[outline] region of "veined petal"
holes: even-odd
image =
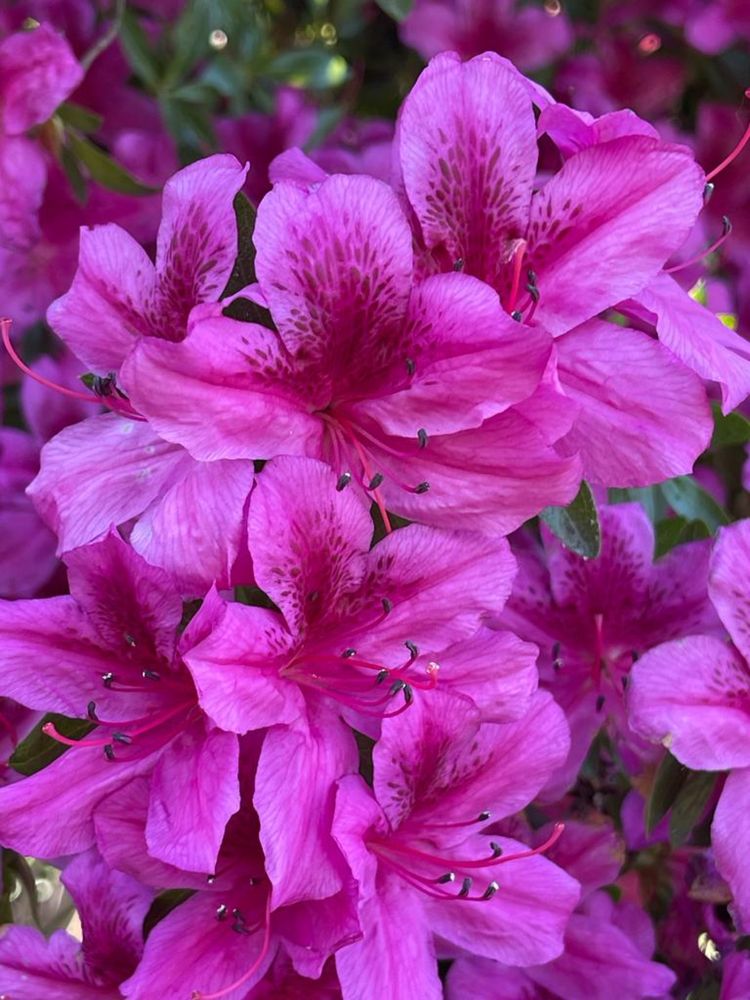
[[[720,873],[727,881],[734,896],[733,909],[738,931],[746,934],[750,929],[750,879],[746,862],[746,848],[750,834],[750,768],[744,767],[731,773],[725,784],[715,813],[711,831],[713,849],[717,867]]]
[[[750,581],[748,577],[748,560],[750,556],[750,521],[742,520],[720,530],[711,558],[709,586],[709,595],[735,645],[746,661],[750,662]]]

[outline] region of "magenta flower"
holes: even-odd
[[[579,415],[557,449],[565,454],[581,454],[586,478],[607,485],[643,485],[688,472],[709,441],[711,426],[704,391],[697,378],[666,349],[644,333],[601,321],[597,316],[643,289],[686,237],[701,208],[705,177],[687,148],[661,143],[650,128],[631,115],[595,132],[585,145],[571,146],[566,129],[549,130],[543,120],[560,119],[549,97],[539,96],[511,65],[489,53],[463,64],[451,53],[434,58],[402,105],[397,132],[401,189],[413,212],[422,268],[429,272],[459,267],[494,286],[507,312],[527,324],[541,325],[556,338],[557,372],[562,389],[576,402]],[[537,132],[533,103],[544,106],[538,130],[565,139],[568,156],[559,172],[541,184],[537,179]],[[668,413],[681,412],[678,434]]]
[[[231,155],[218,155],[198,162],[178,172],[165,186],[155,265],[128,232],[112,224],[81,231],[78,269],[70,290],[48,309],[48,322],[86,366],[100,375],[117,372],[134,345],[144,338],[156,338],[176,342],[186,336],[188,314],[195,304],[218,301],[228,279],[237,256],[237,230],[233,206],[234,196],[243,185],[246,171]]]
[[[322,463],[300,458],[282,458],[269,463],[260,476],[250,504],[249,537],[255,580],[281,611],[227,602],[211,633],[185,655],[204,710],[224,731],[240,733],[271,727],[265,735],[256,780],[255,805],[261,820],[261,839],[277,906],[309,894],[329,895],[341,880],[325,860],[330,824],[325,811],[336,780],[357,770],[357,751],[350,731],[340,722],[340,713],[359,731],[377,735],[381,718],[406,714],[415,700],[432,697],[436,687],[473,696],[487,719],[512,720],[525,713],[536,686],[535,648],[509,634],[497,635],[480,626],[481,616],[507,597],[515,568],[505,541],[412,525],[396,532],[370,549],[372,519],[351,493],[336,491],[336,475]],[[311,844],[319,845],[314,869],[299,863],[300,856],[313,856]]]
[[[654,530],[643,508],[636,503],[601,507],[602,549],[598,558],[590,561],[567,550],[550,532],[543,528],[543,549],[521,545],[514,549],[520,568],[508,606],[494,621],[540,647],[539,667],[543,685],[552,692],[565,711],[571,726],[572,748],[567,762],[552,784],[560,795],[574,781],[596,731],[606,723],[626,755],[636,753],[631,762],[635,767],[650,749],[633,741],[626,719],[624,692],[634,660],[659,643],[695,632],[717,633],[719,625],[706,593],[710,543],[696,542],[683,545],[653,564]]]
[[[219,316],[196,320],[188,337],[178,345],[144,337],[123,368],[123,381],[132,402],[162,436],[185,446],[196,459],[267,458],[286,453],[323,458],[367,497],[402,515],[440,525],[452,525],[459,510],[463,526],[498,531],[510,529],[547,504],[571,500],[580,478],[576,459],[561,459],[550,445],[570,428],[570,413],[561,405],[551,377],[539,388],[550,357],[551,343],[542,330],[524,330],[502,313],[493,289],[463,274],[440,275],[414,283],[411,231],[397,200],[384,184],[370,178],[335,175],[310,192],[288,183],[279,183],[260,205],[255,231],[260,297],[269,307],[279,332]]]
[[[563,953],[551,962],[517,970],[485,958],[460,958],[451,966],[446,985],[446,1000],[517,1000],[538,998],[568,1000],[584,995],[599,1000],[618,995],[638,1000],[668,994],[676,975],[665,966],[650,960],[655,948],[654,930],[646,913],[634,903],[626,901],[616,903],[601,887],[615,882],[624,859],[622,846],[609,827],[591,827],[575,822],[566,824],[564,836],[549,850],[548,857],[580,882],[583,898],[566,925]]]
[[[212,871],[226,822],[238,808],[237,737],[214,729],[198,711],[195,688],[181,660],[184,653],[208,631],[217,606],[209,598],[182,635],[178,635],[183,605],[166,573],[147,564],[114,533],[97,544],[69,553],[66,559],[71,595],[41,600],[0,603],[0,630],[2,641],[0,693],[32,709],[56,712],[95,723],[96,729],[83,739],[70,740],[49,723],[44,732],[71,748],[43,770],[0,790],[0,839],[4,844],[45,858],[88,849],[94,841],[93,815],[100,804],[138,774],[150,775],[150,793],[147,840],[153,855],[192,871]]]
[[[119,986],[136,968],[143,952],[142,924],[155,894],[129,875],[112,870],[93,849],[78,856],[66,866],[61,879],[73,898],[81,921],[83,936],[82,943],[65,931],[57,930],[48,940],[36,928],[19,926],[6,928],[0,940],[0,992],[10,1000],[118,1000],[122,996]]]
[[[735,924],[745,934],[750,928],[750,879],[744,848],[750,835],[750,647],[748,623],[748,558],[750,554],[750,521],[742,521],[721,530],[710,564],[709,596],[732,641],[732,646],[713,635],[690,635],[654,648],[633,670],[629,702],[630,723],[637,734],[645,738],[662,742],[685,766],[699,770],[729,771],[712,823],[712,843],[717,867],[733,892]]]
[[[428,59],[444,51],[456,51],[464,60],[492,50],[511,60],[522,69],[536,69],[553,60],[566,51],[573,41],[572,28],[559,3],[546,4],[543,9],[518,3],[514,0],[462,0],[452,3],[447,0],[417,0],[409,15],[402,24],[400,32],[403,41]]]
[[[532,850],[515,840],[483,834],[490,816],[496,819],[512,814],[529,802],[567,753],[568,737],[563,715],[548,695],[537,694],[529,713],[516,723],[482,723],[468,700],[439,691],[419,701],[401,718],[384,721],[382,737],[373,751],[374,783],[372,792],[358,775],[348,776],[339,783],[333,833],[359,884],[363,939],[336,953],[336,964],[344,996],[364,1000],[394,995],[436,1000],[443,996],[436,965],[434,937],[441,939],[443,953],[470,953],[519,966],[545,962],[561,953],[565,925],[578,900],[579,884],[541,855],[560,835],[558,826],[548,842]]]

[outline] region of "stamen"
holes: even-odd
[[[488,885],[484,892],[482,896],[482,900],[490,900],[499,889],[499,884],[495,881],[491,881]]]
[[[147,669],[142,671],[142,677],[145,679],[156,680],[160,680],[160,674],[153,670]]]
[[[511,283],[511,287],[508,299],[507,310],[512,315],[515,309],[520,285],[520,279],[523,261],[527,246],[527,241],[522,239],[517,241],[517,246],[512,258],[513,267]]]
[[[223,921],[226,919],[228,912],[228,907],[224,904],[220,904],[216,909],[216,913],[215,913],[217,921]]]
[[[424,428],[420,428],[417,432],[418,442],[420,448],[423,449],[427,447],[428,441],[428,437],[427,432]]]
[[[339,477],[336,486],[336,490],[341,493],[350,483],[352,479],[352,475],[348,472],[343,472]]]
[[[372,478],[369,483],[367,487],[368,491],[374,491],[382,484],[384,480],[384,476],[380,473],[376,473]]]
[[[406,368],[409,375],[412,376],[415,374],[416,369],[416,365],[414,361],[410,358],[406,358],[405,361]]]
[[[704,206],[708,204],[713,194],[716,186],[712,183],[706,183],[704,187],[703,196],[703,202]]]
[[[430,483],[423,481],[417,485],[414,489],[413,493],[420,495],[424,494],[428,492],[430,488]]]
[[[457,272],[461,272],[464,267],[464,262],[463,258],[457,258],[453,264],[453,271]]]
[[[470,877],[464,877],[461,888],[459,891],[458,896],[461,898],[468,896],[471,890],[473,883],[473,879]]]
[[[345,649],[341,656],[344,658],[350,658],[356,655],[356,649],[350,647]]]
[[[191,1000],[219,1000],[246,983],[256,972],[264,960],[269,950],[271,927],[271,899],[269,894],[266,905],[265,916],[265,932],[260,954],[248,971],[232,984],[218,991],[210,993],[205,993],[199,990],[194,990],[191,995]]]
[[[669,274],[675,273],[703,260],[706,257],[717,250],[724,243],[731,233],[733,228],[730,220],[727,216],[723,216],[722,220],[723,226],[722,235],[719,237],[707,248],[691,258],[679,264],[664,269],[664,273]]]
[[[94,701],[90,701],[87,706],[87,715],[90,720],[94,722],[98,722],[99,721],[96,714],[96,705]]]
[[[102,682],[106,688],[111,688],[113,682],[115,678],[113,673],[111,671],[102,675]]]
[[[721,163],[706,175],[706,181],[709,182],[730,164],[742,151],[750,139],[750,125],[749,123],[743,135],[736,146]],[[745,98],[750,98],[750,87],[744,93]]]
[[[439,884],[446,884],[455,882],[456,876],[454,872],[450,871],[438,877],[435,881]]]

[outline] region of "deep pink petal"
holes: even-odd
[[[41,151],[35,143],[22,136],[15,137],[0,135],[0,227],[3,233],[3,242],[5,246],[23,251],[34,245],[40,235],[38,212],[42,202],[47,174],[46,162]]]
[[[734,409],[750,395],[750,347],[745,339],[725,326],[709,309],[693,299],[669,275],[663,274],[654,280],[636,296],[637,302],[655,318],[655,324],[661,342],[684,363],[704,379],[720,383],[722,397],[722,408],[725,413]]]
[[[695,461],[708,445],[714,425],[705,392],[700,380],[662,345],[640,332],[594,319],[557,340],[559,374],[564,390],[581,406],[572,431],[560,442],[560,448],[569,455],[577,452],[582,456],[584,477],[591,482],[620,487],[642,486],[692,472]]]
[[[40,24],[33,30],[16,32],[5,39],[0,47],[0,99],[4,131],[12,135],[17,135],[46,120],[83,79],[83,71],[67,41],[47,24]]]
[[[398,126],[398,143],[403,182],[427,248],[444,253],[448,267],[460,258],[466,271],[496,286],[499,273],[508,261],[511,241],[525,235],[537,158],[534,117],[530,95],[512,67],[491,52],[463,64],[452,54],[437,57],[423,72],[402,106]]]
[[[545,855],[578,880],[581,885],[583,898],[601,887],[615,882],[625,861],[624,843],[610,825],[591,826],[577,820],[566,820],[564,834]]]
[[[686,148],[663,144],[645,136],[627,136],[584,149],[569,159],[533,200],[529,233],[529,265],[534,268],[541,297],[535,318],[554,335],[560,335],[619,301],[640,291],[683,241],[701,209],[705,176]]]
[[[48,939],[35,927],[7,927],[0,941],[0,990],[11,1000],[118,1000],[120,994],[116,984],[99,985],[86,981],[80,950],[80,943],[65,931],[58,930]]]
[[[746,660],[750,663],[750,588],[748,578],[750,551],[750,521],[742,520],[720,530],[711,559],[709,590],[710,597],[735,645]]]
[[[740,933],[747,933],[750,928],[750,875],[748,871],[746,846],[750,837],[750,769],[742,768],[729,775],[717,806],[711,830],[714,855],[718,870],[729,885],[734,897],[733,909],[737,928]]]
[[[584,111],[577,110],[560,103],[554,103],[544,108],[539,117],[537,125],[539,135],[548,134],[563,156],[570,156],[584,148],[627,135],[643,135],[658,139],[660,134],[650,123],[638,117],[633,111],[626,109],[611,112],[596,118]]]
[[[645,739],[663,742],[683,764],[697,770],[718,770],[750,766],[750,672],[745,662],[730,646],[711,636],[693,636],[664,644],[650,651],[632,668],[628,702],[630,726]]]
[[[527,976],[524,970],[506,967],[490,959],[474,958],[459,958],[451,966],[445,984],[445,1000],[486,1000],[491,996],[493,1000],[539,1000],[539,993],[537,987]]]
[[[239,752],[237,737],[233,734],[209,728],[201,720],[185,730],[167,746],[154,770],[146,831],[149,854],[174,866],[191,871],[213,873],[227,822],[240,806],[238,770]]]

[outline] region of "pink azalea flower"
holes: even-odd
[[[535,69],[552,61],[569,48],[573,41],[573,32],[560,4],[549,3],[542,9],[517,3],[516,0],[462,0],[452,3],[447,0],[418,0],[401,26],[400,33],[403,41],[415,49],[427,60],[446,50],[458,52],[465,59],[493,50],[510,59],[522,69]]]
[[[625,712],[624,692],[634,660],[663,641],[696,632],[717,633],[720,627],[707,596],[709,542],[689,542],[653,564],[654,530],[643,508],[636,503],[601,507],[602,549],[598,558],[590,561],[569,551],[544,527],[542,548],[528,545],[514,549],[520,568],[510,600],[495,622],[540,647],[539,667],[543,684],[553,693],[565,711],[571,726],[573,746],[564,768],[555,776],[550,794],[562,794],[574,780],[597,731],[606,723],[632,766],[638,768],[642,756],[649,756],[650,748],[632,740]]]
[[[147,838],[152,854],[193,871],[212,871],[226,822],[238,808],[237,737],[208,725],[197,707],[195,688],[181,658],[209,630],[217,606],[209,599],[181,636],[182,603],[166,573],[147,564],[114,533],[97,544],[69,553],[66,559],[71,595],[41,600],[1,602],[2,664],[0,692],[30,708],[61,713],[97,724],[93,734],[71,741],[49,724],[44,732],[71,748],[42,771],[0,789],[0,840],[24,852],[46,857],[86,850],[94,841],[93,815],[100,804],[136,775],[147,774],[151,778]]]
[[[17,926],[7,928],[0,940],[0,991],[13,1000],[120,1000],[119,984],[133,973],[143,953],[142,925],[155,893],[130,876],[112,870],[93,849],[78,856],[66,866],[61,879],[73,898],[81,921],[83,936],[82,943],[65,931],[57,930],[48,940],[36,928]]]
[[[576,1000],[584,995],[594,1000],[606,1000],[614,994],[633,1000],[667,995],[676,977],[666,966],[650,961],[655,948],[655,935],[649,919],[640,907],[627,901],[616,903],[600,887],[615,882],[623,861],[622,847],[612,830],[606,827],[593,828],[574,822],[566,823],[565,834],[549,851],[548,857],[580,882],[582,889],[582,900],[566,926],[563,953],[550,963],[515,970],[490,959],[460,958],[451,966],[446,985],[446,1000],[525,1000]]]
[[[480,626],[481,616],[507,597],[515,568],[505,541],[414,525],[399,530],[369,550],[373,526],[369,515],[350,493],[336,491],[336,476],[329,468],[310,459],[288,458],[273,460],[261,474],[250,504],[249,535],[255,580],[281,611],[227,602],[211,633],[185,656],[204,709],[216,724],[228,732],[243,733],[268,727],[259,761],[254,803],[261,820],[261,838],[277,905],[313,891],[326,896],[339,877],[324,860],[330,825],[325,815],[333,784],[345,774],[357,772],[357,754],[351,733],[337,718],[341,711],[357,730],[377,735],[380,719],[408,713],[414,700],[433,697],[435,687],[476,697],[485,718],[512,720],[525,713],[536,686],[535,648],[506,633],[496,635]],[[320,859],[312,872],[297,862],[301,852],[310,851],[318,843]]]
[[[566,502],[575,494],[580,476],[576,458],[560,459],[551,444],[569,429],[571,416],[550,378],[539,387],[550,358],[551,342],[543,330],[526,330],[504,315],[491,288],[464,274],[439,275],[414,283],[411,230],[394,194],[373,178],[335,175],[310,192],[290,183],[279,183],[260,205],[255,232],[260,300],[269,307],[278,330],[202,313],[193,319],[188,337],[178,345],[143,337],[123,368],[123,381],[132,402],[163,438],[184,445],[197,460],[268,458],[281,454],[302,454],[325,459],[363,495],[404,516],[440,525],[452,525],[459,510],[463,526],[506,532],[549,503]]]
[[[744,848],[750,835],[750,649],[747,598],[748,589],[747,568],[750,555],[750,521],[742,521],[721,530],[712,555],[708,594],[733,643],[729,645],[712,635],[692,635],[655,647],[633,670],[629,702],[630,724],[639,736],[664,743],[683,765],[698,770],[729,771],[712,823],[712,841],[717,868],[733,891],[735,924],[742,933],[750,931],[750,878]]]
[[[644,485],[692,470],[693,462],[708,444],[711,426],[705,394],[683,351],[681,365],[667,348],[642,332],[603,322],[597,316],[645,288],[685,239],[702,206],[705,177],[687,149],[660,142],[651,128],[624,113],[594,129],[582,143],[577,134],[590,123],[569,112],[567,125],[550,99],[539,98],[511,65],[489,53],[463,64],[451,53],[436,57],[422,74],[401,109],[397,132],[401,189],[413,212],[422,268],[429,270],[458,267],[487,281],[498,291],[505,310],[523,323],[543,326],[555,337],[560,386],[576,403],[580,413],[559,449],[565,454],[581,454],[586,478],[609,485]],[[561,169],[540,187],[537,178],[537,131],[565,140],[566,159]],[[535,121],[533,102],[544,106],[538,131]],[[681,412],[677,436],[669,413]],[[695,336],[705,336],[700,323]]]
[[[523,966],[551,960],[562,952],[564,927],[579,898],[579,884],[540,854],[561,835],[558,827],[548,842],[533,849],[511,838],[486,836],[482,831],[488,820],[514,814],[530,800],[567,753],[568,738],[563,715],[548,695],[538,693],[527,716],[514,723],[483,723],[469,701],[438,690],[431,699],[420,699],[402,718],[385,720],[381,738],[373,751],[374,785],[371,791],[359,776],[348,776],[339,782],[333,833],[359,884],[362,940],[340,950],[335,958],[344,996],[365,1000],[397,995],[436,1000],[443,996],[435,959],[435,935],[447,949]]]

